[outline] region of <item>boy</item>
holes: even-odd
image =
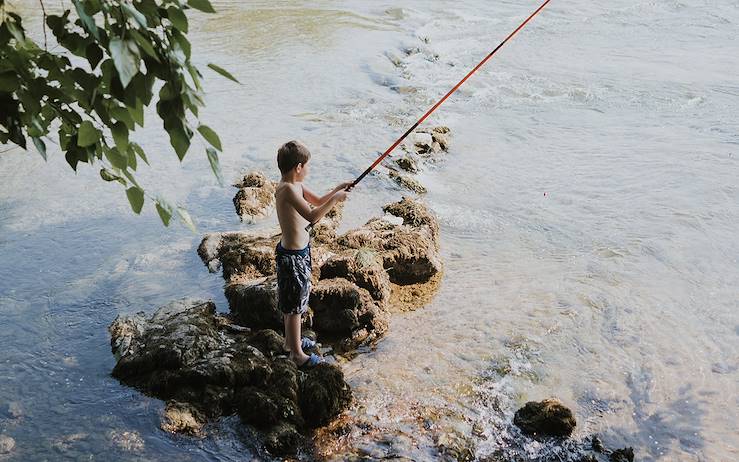
[[[313,367],[322,362],[322,358],[313,353],[309,356],[303,352],[303,348],[309,348],[315,345],[309,338],[301,338],[301,317],[307,310],[311,287],[311,262],[308,225],[316,223],[337,203],[346,199],[351,182],[342,183],[324,196],[318,197],[302,184],[309,171],[308,163],[311,156],[307,148],[299,141],[289,141],[279,148],[277,158],[278,165],[282,176],[275,193],[277,214],[282,233],[282,237],[276,248],[276,263],[278,287],[278,307],[282,311],[285,330],[286,348],[290,353],[291,360],[302,369]]]

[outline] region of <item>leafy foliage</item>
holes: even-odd
[[[189,150],[195,131],[207,142],[206,155],[216,177],[222,182],[218,154],[223,148],[216,132],[198,121],[198,110],[204,106],[200,72],[191,62],[191,45],[185,35],[188,30],[187,10],[194,9],[207,13],[215,12],[208,0],[71,0],[75,11],[65,7],[60,14],[44,14],[45,24],[61,47],[69,52],[53,53],[27,37],[20,16],[9,10],[4,0],[0,0],[0,143],[13,143],[26,149],[28,138],[46,160],[46,139],[53,141],[49,133],[56,131],[59,145],[69,165],[76,171],[80,163],[100,164],[100,177],[105,181],[121,183],[134,212],[140,213],[147,195],[134,176],[139,160],[149,164],[144,148],[130,140],[129,134],[144,125],[144,108],[156,101],[156,110],[176,154],[181,161]],[[161,198],[151,198],[164,225],[168,225],[175,212],[185,225],[194,230],[194,223],[185,209],[171,205]],[[230,73],[215,64],[209,64],[209,68],[238,83]]]

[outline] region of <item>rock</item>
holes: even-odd
[[[348,407],[352,397],[351,390],[344,380],[343,374],[338,367],[325,363],[321,363],[309,371],[306,378],[302,383],[299,394],[299,405],[306,424],[314,428],[325,425],[335,416]]]
[[[418,154],[424,154],[432,151],[433,139],[432,135],[428,133],[418,131],[413,134],[412,138],[413,142],[413,146]]]
[[[206,234],[198,248],[198,253],[204,263],[210,270],[214,267],[222,266],[224,279],[229,280],[233,278],[255,278],[275,274],[274,250],[279,240],[279,235],[273,236],[256,235],[243,232],[230,232]]]
[[[419,170],[417,162],[411,157],[407,155],[403,155],[405,156],[399,158],[394,161],[401,169],[406,171],[410,173],[418,173]]]
[[[242,221],[247,220],[253,220],[267,216],[271,211],[275,203],[275,199],[276,183],[269,180],[260,172],[251,172],[244,177],[242,181],[234,185],[239,189],[233,200],[236,212]]]
[[[138,432],[134,431],[118,431],[110,430],[107,435],[112,444],[125,451],[132,452],[141,452],[144,448],[144,441]]]
[[[223,236],[222,233],[210,233],[205,235],[198,248],[197,252],[201,259],[206,265],[211,273],[217,272],[221,268],[221,263],[219,256],[220,249]]]
[[[594,451],[598,453],[604,453],[605,449],[602,442],[598,436],[597,435],[593,435],[591,439],[591,449]]]
[[[279,455],[283,455],[294,454],[303,440],[303,436],[292,426],[284,424],[279,424],[272,428],[265,436],[265,446],[272,454]]]
[[[628,447],[626,448],[618,449],[612,452],[609,456],[609,462],[634,462],[634,452],[632,447]]]
[[[410,190],[419,194],[424,194],[428,191],[421,183],[414,179],[408,176],[393,170],[389,170],[389,176],[394,182],[400,186]]]
[[[15,420],[21,419],[24,413],[22,407],[20,403],[16,401],[12,401],[0,407],[0,414],[3,418],[7,418]]]
[[[313,324],[316,331],[320,334],[338,334],[349,337],[355,331],[363,328],[378,335],[384,334],[387,328],[387,319],[386,312],[378,306],[367,291],[344,279],[336,278],[321,280],[313,289],[310,296],[310,305],[314,312]]]
[[[7,454],[11,453],[14,449],[16,444],[14,438],[4,435],[0,435],[0,455]]]
[[[113,376],[127,384],[148,392],[156,397],[167,400],[175,400],[195,405],[209,416],[221,415],[230,409],[234,387],[264,384],[271,373],[268,359],[256,348],[243,341],[236,341],[220,329],[216,320],[215,305],[211,302],[184,299],[164,306],[145,322],[143,332],[139,328],[126,331],[137,333],[130,340],[120,343],[129,345],[125,351],[116,350],[118,326],[130,322],[140,326],[142,316],[118,317],[110,328],[115,355],[120,358],[113,370]]]
[[[442,270],[442,264],[432,232],[428,227],[422,228],[416,228],[405,225],[395,225],[385,220],[379,219],[372,219],[360,229],[352,230],[337,238],[337,242],[341,245],[351,248],[359,249],[364,247],[376,250],[383,262],[383,266],[387,271],[391,282],[402,285],[426,282]]]
[[[233,324],[227,317],[217,314],[213,302],[184,299],[164,306],[148,317],[142,313],[129,316],[119,316],[110,327],[111,344],[118,361],[113,370],[113,376],[149,395],[168,401],[162,425],[163,430],[199,434],[204,420],[237,412],[244,422],[264,431],[266,448],[275,453],[285,454],[296,450],[306,429],[327,422],[345,409],[349,402],[350,390],[338,368],[324,364],[306,373],[300,372],[288,358],[281,356],[284,340],[281,335],[272,330],[233,329]],[[143,449],[143,441],[133,432],[109,434],[114,444],[124,449],[137,451]]]
[[[382,261],[374,251],[367,249],[359,249],[349,254],[331,256],[321,267],[320,275],[321,279],[341,278],[345,279],[368,291],[375,300],[386,300],[390,294],[390,283],[388,275],[382,266]]]
[[[575,419],[571,411],[556,399],[546,399],[540,402],[528,402],[514,414],[514,424],[520,428],[524,434],[533,436],[556,437],[568,437],[572,432],[576,425]]]
[[[437,220],[424,205],[420,202],[404,196],[401,201],[389,204],[383,207],[383,211],[403,219],[403,224],[416,228],[427,227],[431,232],[431,236],[434,241],[438,243],[439,228]]]
[[[186,403],[175,401],[169,401],[166,406],[160,424],[160,428],[166,432],[186,434],[196,436],[201,434],[202,429],[205,419],[202,413],[194,407]]]
[[[336,237],[336,230],[340,223],[343,213],[344,202],[340,202],[335,205],[319,222],[314,225],[313,230],[312,242],[315,244],[322,244],[331,243]]]
[[[269,277],[229,283],[225,285],[225,295],[234,318],[239,323],[252,328],[267,328],[281,330],[283,326],[283,316],[277,305],[277,279],[275,275]]]

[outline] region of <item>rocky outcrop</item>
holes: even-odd
[[[427,189],[417,180],[407,175],[401,173],[394,170],[390,170],[389,173],[390,178],[397,184],[402,187],[418,194],[423,194],[427,193]]]
[[[340,223],[341,209],[335,209],[317,225],[311,248],[314,286],[307,320],[311,321],[321,341],[331,343],[337,352],[345,352],[380,338],[385,332],[393,293],[398,292],[406,309],[405,299],[416,293],[434,293],[419,286],[404,292],[403,287],[428,284],[436,288],[442,264],[438,254],[438,225],[434,217],[422,203],[409,198],[384,206],[385,212],[402,219],[402,224],[383,218],[375,218],[358,228],[337,236],[336,229]],[[280,236],[255,235],[243,232],[206,234],[198,249],[199,255],[210,270],[222,268],[226,295],[233,319],[240,324],[255,329],[282,329],[282,314],[277,307],[277,293],[273,252]]]
[[[514,414],[514,424],[520,428],[523,433],[531,436],[548,437],[569,437],[576,425],[576,421],[570,409],[566,407],[559,401],[555,399],[546,399],[539,402],[528,402]]]
[[[270,180],[261,172],[250,172],[244,176],[242,180],[234,185],[238,190],[233,200],[237,215],[244,221],[251,221],[265,217],[271,213],[275,203],[275,199],[276,183]]]
[[[112,350],[117,359],[112,375],[124,383],[168,402],[161,427],[169,431],[185,431],[197,435],[204,419],[236,413],[246,422],[263,431],[265,446],[276,454],[293,453],[302,439],[304,430],[324,423],[347,407],[352,394],[339,369],[326,363],[306,373],[302,372],[282,353],[283,338],[276,331],[247,329],[234,325],[228,317],[217,314],[213,302],[184,299],[164,306],[150,316],[140,313],[128,316],[120,316],[109,326]]]

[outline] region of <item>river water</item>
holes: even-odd
[[[343,365],[358,402],[351,417],[371,422],[381,435],[353,433],[342,444],[375,458],[396,453],[417,460],[434,460],[445,435],[474,433],[478,460],[499,451],[531,461],[555,458],[557,448],[519,440],[510,425],[511,413],[525,401],[555,396],[574,409],[578,422],[575,440],[597,432],[608,446],[634,445],[638,460],[722,461],[739,460],[739,117],[739,1],[554,1],[453,96],[427,123],[449,125],[453,135],[449,155],[419,174],[429,191],[424,200],[439,217],[446,270],[438,296],[422,310],[394,315],[388,336],[373,350]],[[140,217],[131,213],[123,191],[84,166],[75,175],[57,152],[45,163],[36,153],[4,148],[0,160],[0,431],[16,441],[9,460],[265,460],[249,432],[230,417],[214,423],[203,440],[168,435],[157,428],[163,404],[118,383],[109,374],[114,364],[106,328],[117,314],[151,310],[184,295],[214,299],[221,310],[227,309],[220,276],[208,274],[194,252],[202,232],[274,227],[274,217],[256,224],[240,224],[232,209],[233,188],[218,186],[199,147],[180,166],[152,114],[137,139],[147,148],[153,166],[141,171],[141,181],[152,192],[186,205],[198,224],[197,236],[181,226],[163,228],[150,203]],[[244,83],[240,87],[207,70],[205,122],[218,131],[225,147],[221,163],[227,180],[256,167],[276,176],[275,149],[287,139],[301,138],[313,151],[310,185],[319,190],[355,176],[538,5],[531,1],[477,1],[462,2],[217,1],[218,15],[191,15],[195,62],[222,64]],[[382,175],[364,181],[347,202],[344,227],[359,225],[404,193]],[[42,35],[37,1],[14,1],[37,40]]]

